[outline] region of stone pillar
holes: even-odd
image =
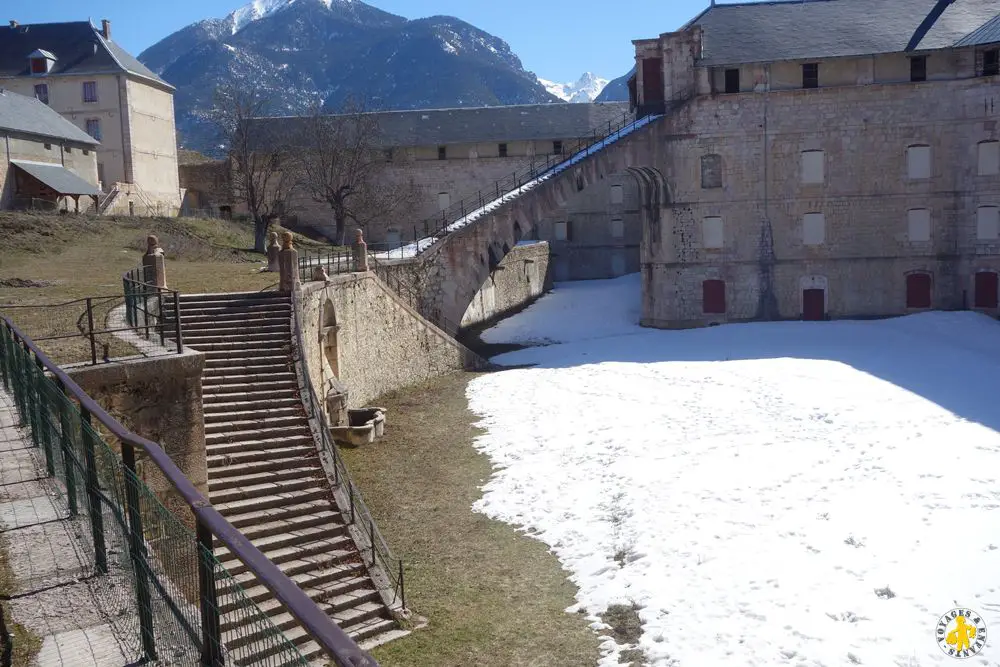
[[[267,249],[267,261],[268,263],[266,272],[279,272],[279,255],[281,248],[278,238],[278,232],[271,232],[270,237],[270,243]]]
[[[142,259],[142,263],[145,270],[145,280],[158,287],[163,288],[167,287],[165,275],[165,260],[163,250],[158,245],[158,239],[154,234],[147,236],[147,250]]]
[[[367,272],[369,269],[368,262],[367,245],[363,237],[363,232],[360,228],[355,230],[355,241],[353,245],[355,268],[356,272]]]
[[[282,248],[279,253],[279,291],[283,293],[291,293],[295,287],[299,284],[298,254],[293,245],[291,232],[284,232],[282,235]]]

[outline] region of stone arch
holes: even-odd
[[[336,310],[332,300],[328,298],[321,307],[320,328],[320,342],[326,364],[321,364],[321,371],[328,367],[336,379],[340,374],[339,363],[339,326],[337,321]],[[328,378],[323,377],[324,385]]]

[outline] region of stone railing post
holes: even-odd
[[[154,234],[147,236],[147,250],[142,259],[142,263],[144,268],[144,279],[159,288],[166,288],[165,265],[165,259],[163,251],[158,244],[158,239]]]
[[[271,232],[270,237],[270,243],[267,249],[267,265],[266,272],[279,272],[279,254],[281,250],[281,246],[278,239],[278,232]]]
[[[297,250],[293,247],[292,235],[289,231],[282,234],[282,248],[279,253],[279,291],[283,293],[291,293],[300,281],[299,277],[298,256]]]
[[[354,255],[355,269],[358,272],[365,272],[369,271],[367,245],[363,237],[363,232],[360,228],[355,230],[355,240],[352,247]]]

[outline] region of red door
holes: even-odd
[[[825,290],[821,289],[805,289],[803,292],[803,319],[809,321],[820,321],[826,319],[825,306]]]
[[[642,60],[643,68],[643,104],[658,103],[664,101],[664,84],[661,59],[657,58],[648,58]]]
[[[726,301],[725,282],[721,280],[707,280],[703,282],[703,312],[706,314],[726,314]]]
[[[975,308],[994,309],[998,307],[998,274],[994,272],[980,272],[975,275]]]
[[[914,309],[923,309],[931,307],[932,295],[932,282],[931,275],[926,273],[914,273],[906,276],[906,307]]]

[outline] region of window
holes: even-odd
[[[35,98],[45,104],[49,104],[49,93],[47,84],[38,84],[34,86],[34,90]]]
[[[915,56],[910,58],[910,80],[913,82],[922,82],[927,80],[927,56]]]
[[[615,239],[620,239],[624,237],[624,221],[621,219],[612,219],[610,225],[610,229],[611,237]]]
[[[505,143],[500,143],[498,146],[498,153],[500,158],[504,158],[508,157],[508,145]]]
[[[447,150],[446,146],[438,146],[438,160],[447,160]]]
[[[735,93],[739,93],[741,89],[740,84],[740,69],[735,68],[733,69],[726,69],[724,74],[725,78],[725,93],[730,94]]]
[[[68,146],[67,145],[64,149],[64,152],[67,154],[71,154],[72,152],[72,147]]]
[[[822,245],[825,241],[825,215],[822,213],[806,213],[803,218],[803,243],[806,245]]]
[[[625,274],[627,266],[626,259],[622,251],[615,251],[611,257],[612,276],[618,277]]]
[[[46,58],[32,58],[30,61],[31,74],[44,74],[48,72],[48,62]]]
[[[930,212],[928,209],[913,209],[908,212],[908,238],[910,242],[926,242],[930,241],[930,229],[931,225]]]
[[[980,206],[977,211],[977,239],[981,241],[992,241],[1000,238],[1000,207],[994,206]]]
[[[1000,174],[1000,141],[983,141],[978,144],[978,175],[995,175]]]
[[[89,156],[90,152],[89,149],[83,149],[82,152],[84,156]]]
[[[387,149],[383,151],[383,156],[386,162],[392,162],[394,158],[394,153],[392,149]]]
[[[911,273],[906,276],[906,308],[915,309],[926,309],[931,307],[932,303],[932,278],[930,273]]]
[[[52,145],[49,143],[45,143],[44,146],[45,150],[50,150],[52,149]]]
[[[983,76],[994,76],[1000,74],[1000,49],[991,49],[983,52]]]
[[[808,150],[801,153],[801,179],[803,184],[821,184],[825,182],[825,152],[821,150]]]
[[[974,289],[975,293],[974,298],[975,308],[981,308],[994,309],[998,307],[998,273],[989,271],[976,272]]]
[[[93,119],[86,119],[86,133],[98,141],[102,141],[102,136],[100,119],[93,118]]]
[[[438,195],[438,202],[439,210],[443,211],[449,208],[451,204],[450,199],[450,194],[447,192],[439,192]]]
[[[554,225],[554,239],[558,241],[567,241],[571,240],[571,221],[565,221],[563,222],[556,222]]]
[[[98,98],[97,85],[95,81],[87,81],[82,84],[83,103],[94,103],[98,102]]]
[[[703,283],[703,314],[726,314],[726,286],[724,281],[720,280],[705,280]]]
[[[610,191],[610,203],[614,205],[618,205],[623,204],[624,198],[623,185],[612,185]]]
[[[724,245],[724,233],[723,220],[721,217],[714,216],[703,218],[703,248],[722,248]]]
[[[802,87],[805,89],[813,89],[819,87],[818,63],[802,64]]]
[[[922,145],[912,145],[907,148],[907,172],[908,178],[916,180],[931,178],[931,151],[930,146]]]
[[[716,188],[722,187],[722,160],[720,155],[713,154],[702,156],[701,161],[701,185],[703,189]]]
[[[553,143],[553,153],[556,155],[563,155],[563,142],[560,140],[554,140]]]

